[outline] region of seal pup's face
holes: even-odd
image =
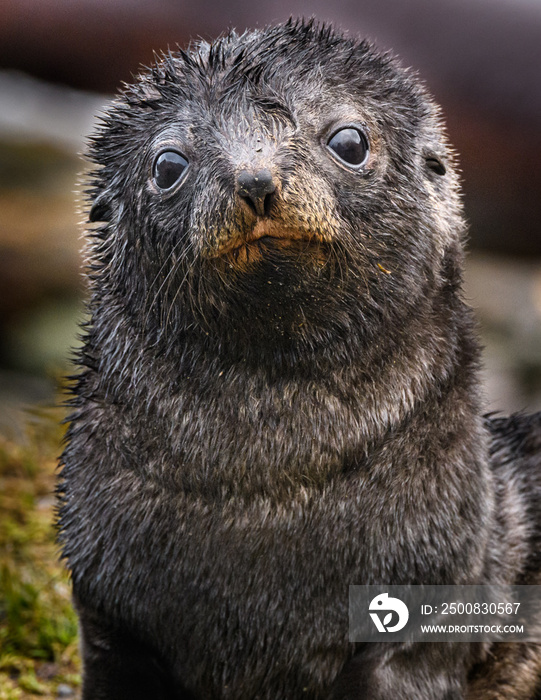
[[[240,36],[233,33],[212,44],[196,44],[187,52],[169,53],[124,91],[108,112],[101,130],[94,137],[90,154],[96,165],[90,220],[106,222],[98,229],[90,259],[100,284],[112,295],[123,295],[132,316],[163,328],[188,322],[215,331],[222,321],[229,328],[249,322],[287,335],[331,323],[350,327],[354,315],[366,329],[375,316],[412,304],[447,275],[449,250],[457,250],[461,227],[456,178],[435,107],[415,78],[387,56],[314,23],[293,22]]]

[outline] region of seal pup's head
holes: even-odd
[[[203,42],[163,55],[115,100],[92,141],[89,155],[96,165],[90,190],[90,221],[103,221],[94,233],[90,254],[95,299],[111,299],[131,325],[155,338],[174,338],[188,329],[232,343],[322,343],[353,336],[371,341],[413,313],[421,313],[427,299],[459,284],[462,223],[453,158],[445,138],[438,110],[416,78],[390,56],[314,22],[302,20],[239,35],[233,32],[210,44]]]

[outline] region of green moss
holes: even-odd
[[[60,450],[61,434],[58,412],[34,416],[26,446],[16,445],[0,438],[0,700],[35,696],[54,697],[58,682],[68,682],[71,686],[79,683],[79,662],[77,648],[77,619],[72,607],[69,575],[59,561],[53,524],[56,460]]]

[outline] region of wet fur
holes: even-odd
[[[461,297],[463,223],[453,154],[447,145],[438,110],[415,77],[388,56],[311,21],[286,24],[165,55],[117,98],[93,139],[89,155],[97,166],[88,192],[94,226],[89,234],[88,269],[91,293],[60,483],[60,538],[71,572],[82,631],[85,700],[220,698],[346,698],[442,700],[525,700],[534,696],[541,656],[536,646],[430,645],[351,645],[347,639],[348,584],[356,583],[538,583],[541,417],[483,420],[478,383],[479,353],[474,322]],[[236,193],[236,173],[247,164],[271,168],[278,187],[261,240],[249,242],[256,217]],[[350,172],[330,157],[324,143],[334,124],[361,123],[370,136],[370,159],[362,172]],[[185,180],[170,193],[160,193],[151,178],[154,155],[165,146],[179,148],[191,162]]]

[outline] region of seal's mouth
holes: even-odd
[[[313,233],[309,231],[286,227],[267,222],[258,222],[251,231],[241,234],[235,235],[220,243],[211,254],[210,257],[219,258],[226,258],[237,263],[244,264],[261,260],[270,251],[288,251],[295,252],[309,251],[313,252],[318,251],[318,258],[321,254],[321,248],[325,241],[321,234]]]

